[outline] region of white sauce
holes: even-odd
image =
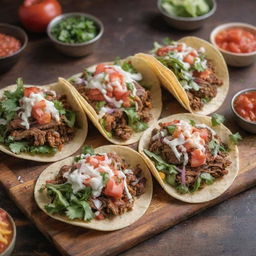
[[[53,102],[48,100],[44,98],[43,92],[38,92],[40,93],[31,93],[29,97],[25,97],[25,96],[21,98],[20,103],[22,111],[19,113],[20,117],[22,120],[21,124],[28,129],[30,128],[29,120],[28,120],[31,116],[32,108],[35,104],[43,100],[46,103],[45,112],[49,112],[56,121],[60,121],[60,116],[58,111],[55,107]]]
[[[101,201],[95,198],[100,196],[104,187],[103,181],[102,172],[108,173],[109,179],[115,175],[112,169],[107,165],[110,165],[112,161],[105,152],[104,154],[100,154],[105,156],[105,160],[100,162],[99,166],[95,169],[91,164],[85,162],[87,157],[91,155],[85,155],[85,159],[82,159],[78,162],[82,165],[80,167],[72,172],[68,172],[63,175],[67,180],[67,182],[71,184],[73,192],[75,193],[85,188],[86,185],[92,187],[92,195],[94,204],[97,209],[100,209],[101,205]],[[123,171],[118,171],[118,177],[124,180],[124,189],[127,196],[130,201],[132,198],[127,185],[126,178],[126,174],[133,173],[133,170],[127,169]],[[95,159],[95,163],[99,163],[97,159]]]

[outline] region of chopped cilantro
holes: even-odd
[[[215,113],[216,114],[213,114],[211,119],[212,125],[213,126],[217,126],[224,122],[225,121],[225,117],[219,114]]]
[[[197,123],[193,120],[190,120],[190,124],[191,126],[195,126],[196,124]]]
[[[86,155],[87,154],[93,155],[94,154],[94,150],[92,146],[86,145],[82,148],[82,154]]]
[[[242,140],[242,138],[240,134],[239,133],[238,131],[237,133],[229,135],[229,138],[231,142],[232,143],[236,145],[238,144],[238,141]]]
[[[170,135],[171,133],[171,136],[176,129],[177,128],[176,125],[171,125],[166,127]]]
[[[104,101],[97,101],[96,105],[95,106],[97,112],[101,112],[100,111],[102,108],[103,107],[105,106],[106,102]]]
[[[214,184],[213,183],[215,180],[215,178],[209,173],[201,173],[200,178],[208,185]]]

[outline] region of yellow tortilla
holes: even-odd
[[[205,48],[205,54],[206,58],[210,60],[214,66],[217,77],[223,81],[223,84],[217,88],[217,95],[208,103],[204,104],[202,110],[198,111],[193,111],[190,106],[188,97],[186,91],[185,91],[175,75],[171,70],[166,67],[155,58],[149,55],[140,53],[136,55],[138,58],[142,58],[150,62],[162,83],[177,99],[189,112],[199,114],[207,115],[211,113],[217,111],[224,102],[228,92],[229,88],[229,75],[226,63],[222,55],[216,47],[206,41],[196,37],[183,37],[179,41],[187,44],[187,45],[196,49],[203,47]]]
[[[160,84],[158,79],[148,62],[142,59],[134,57],[129,57],[129,60],[131,60],[132,64],[138,72],[142,74],[143,78],[142,83],[148,86],[151,92],[152,108],[150,112],[152,115],[152,119],[148,123],[149,127],[156,122],[160,115],[162,110],[162,98]],[[79,100],[82,107],[93,123],[105,138],[114,144],[125,145],[131,144],[137,142],[140,138],[143,132],[134,132],[131,137],[131,138],[125,141],[115,138],[114,136],[110,138],[102,127],[99,122],[99,117],[97,113],[94,109],[78,92],[68,81],[64,79],[60,79],[61,83],[68,85],[74,96]],[[72,77],[76,77],[81,74],[77,74]],[[90,67],[91,69],[94,67]]]
[[[152,173],[156,179],[165,191],[170,195],[175,198],[185,202],[192,203],[200,203],[210,201],[224,193],[232,184],[238,173],[239,167],[239,155],[237,146],[231,143],[230,144],[229,136],[231,133],[228,128],[221,124],[221,125],[212,128],[211,122],[211,118],[209,117],[196,114],[191,114],[185,113],[183,114],[177,114],[169,116],[158,121],[155,125],[151,127],[145,132],[141,138],[139,145],[139,151],[145,160]],[[233,163],[227,168],[228,174],[219,179],[216,179],[212,185],[206,185],[201,189],[193,193],[181,194],[178,193],[175,188],[164,182],[161,178],[158,171],[155,166],[153,161],[144,153],[144,149],[148,149],[148,147],[151,137],[152,130],[155,128],[159,128],[159,123],[164,122],[169,122],[176,119],[181,120],[188,121],[193,120],[197,123],[205,124],[215,130],[217,134],[223,142],[227,144],[230,150],[227,158]]]
[[[37,181],[34,190],[34,196],[39,208],[51,217],[55,219],[72,225],[79,226],[85,228],[98,230],[105,231],[111,231],[121,229],[130,225],[142,217],[148,208],[150,204],[152,198],[153,186],[151,175],[149,170],[146,164],[140,154],[130,148],[124,146],[112,145],[105,145],[107,146],[102,146],[95,149],[95,153],[110,153],[114,152],[125,159],[128,164],[135,169],[138,164],[143,171],[143,175],[147,180],[145,193],[139,197],[135,199],[133,209],[119,216],[115,216],[111,219],[97,220],[92,220],[89,222],[78,220],[70,220],[67,218],[60,215],[54,214],[50,214],[45,210],[44,206],[49,203],[49,199],[45,191],[40,194],[39,189],[47,182],[45,181],[54,179],[63,165],[69,165],[73,163],[73,156],[59,162],[54,163],[48,167],[42,172]]]
[[[58,161],[67,157],[75,153],[83,144],[86,138],[88,130],[88,125],[86,116],[77,99],[70,92],[70,88],[62,83],[58,82],[59,83],[48,84],[50,85],[37,86],[36,87],[49,89],[54,91],[58,94],[66,94],[68,101],[72,107],[76,114],[76,123],[78,127],[76,129],[74,138],[69,142],[64,144],[62,151],[58,151],[54,154],[36,154],[34,155],[27,153],[14,154],[9,148],[2,144],[0,144],[0,151],[15,157],[34,161],[43,162],[53,162]],[[8,90],[9,91],[13,91],[16,89],[16,85],[11,85],[0,90],[0,98],[2,98],[4,91]],[[34,86],[36,85],[24,85],[27,86]]]

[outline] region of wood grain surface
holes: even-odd
[[[255,23],[255,18],[251,10],[256,7],[254,1],[243,1],[243,5],[239,5],[239,1],[231,0],[219,1],[219,7],[215,16],[199,31],[187,33],[176,31],[168,27],[160,17],[155,6],[155,1],[116,1],[112,0],[106,1],[61,1],[65,11],[73,11],[78,10],[91,13],[101,18],[105,26],[105,33],[97,52],[89,57],[82,59],[67,58],[58,53],[51,45],[48,39],[42,35],[29,35],[30,42],[20,62],[9,72],[0,76],[0,87],[13,83],[18,76],[23,76],[28,83],[37,83],[41,84],[55,81],[57,76],[68,76],[81,70],[82,67],[101,61],[111,60],[116,56],[124,57],[130,54],[151,49],[153,40],[159,40],[164,37],[169,36],[176,39],[186,35],[195,35],[207,39],[212,28],[221,23],[234,20]],[[11,210],[17,218],[18,230],[18,241],[15,255],[59,255],[56,251],[46,243],[33,227],[29,228],[27,222],[19,213],[12,209],[12,205],[1,191],[0,206]],[[189,230],[179,234],[176,227],[173,232],[167,232],[166,238],[157,236],[149,241],[123,254],[126,255],[139,254],[150,255],[165,255],[173,252],[173,255],[180,255],[185,252],[190,253],[190,247],[187,243],[183,246],[173,240],[172,243],[176,246],[170,247],[168,237],[176,235],[176,241],[182,239],[182,235],[189,235]],[[195,245],[201,246],[201,241],[209,244],[202,247],[207,249],[210,245],[212,256],[217,250],[229,253],[234,252],[227,242],[223,248],[223,240],[219,246],[217,237],[210,233],[209,229],[214,233],[215,225],[223,234],[230,234],[221,229],[221,222],[225,227],[225,221],[220,217],[224,216],[220,214],[211,221],[200,217],[197,224],[199,237],[194,233],[194,243],[191,249],[195,254],[198,250]],[[227,119],[226,124],[234,131],[239,130],[233,120],[229,105],[230,99],[235,92],[245,87],[255,87],[254,74],[256,70],[255,65],[244,69],[230,69],[231,79],[231,89],[227,101],[218,112],[226,115]],[[10,169],[15,171],[15,177],[7,182],[4,186],[18,185],[17,177],[21,175],[25,182],[34,179],[46,165],[37,164],[21,160],[13,161],[13,158],[0,154],[1,163],[7,164]],[[17,23],[17,17],[16,12],[19,1],[2,1],[6,8],[0,10],[1,22]],[[162,91],[166,102],[170,102],[164,108],[163,115],[183,111],[166,91]],[[154,220],[159,222],[159,229],[153,229],[148,225],[149,231],[143,239],[162,230],[164,220],[170,218],[170,225],[178,222],[165,208],[164,217]],[[244,162],[244,166],[249,170],[254,162],[255,156],[253,150],[246,151],[248,143],[241,144]],[[244,185],[249,186],[254,185],[255,172],[251,171],[244,174],[239,182],[237,192],[245,189]],[[97,146],[105,141],[90,124],[90,140]],[[247,238],[246,244],[241,247],[249,253],[243,255],[255,255],[255,247]],[[131,237],[123,241],[122,249],[125,249],[140,241]],[[30,183],[18,186],[29,195]],[[66,237],[67,241],[66,246],[75,252],[78,248],[72,248],[70,237]],[[186,217],[195,213],[196,209],[188,209]],[[156,198],[159,194],[164,194],[156,184]],[[42,219],[41,225],[51,223],[49,219]],[[246,142],[252,143],[249,148],[254,149],[253,137]],[[121,248],[114,247],[109,253],[118,252]],[[76,230],[80,236],[86,236],[82,230]],[[244,226],[250,230],[254,230],[247,224],[239,228],[243,230]],[[16,189],[12,189],[13,195],[20,196]],[[237,204],[238,208],[243,212],[243,204]],[[171,200],[170,198],[163,195],[163,200]],[[234,237],[238,242],[241,233]],[[58,234],[54,233],[56,242],[59,238]],[[157,243],[158,239],[162,239],[161,244]],[[254,208],[244,203],[244,207],[249,207]],[[33,210],[28,207],[28,213]],[[95,140],[100,137],[101,142]],[[247,209],[244,214],[249,214]],[[248,15],[240,15],[244,12]],[[222,220],[218,223],[218,217]],[[99,253],[105,253],[104,249]],[[237,245],[234,240],[233,246]],[[201,237],[202,233],[207,235]],[[168,228],[165,223],[164,228]],[[247,135],[240,131],[245,136]]]

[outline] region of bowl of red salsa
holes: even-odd
[[[240,67],[247,66],[253,63],[256,59],[256,27],[249,24],[243,23],[227,23],[217,27],[211,32],[210,39],[212,43],[221,51],[228,65]]]
[[[27,44],[28,39],[26,34],[24,30],[16,26],[10,25],[11,24],[0,23],[0,73],[6,72],[8,70],[16,63],[21,55]]]
[[[16,227],[14,222],[11,216],[4,210],[0,208],[0,256],[10,256],[14,248],[16,239]]]
[[[242,90],[235,94],[232,100],[231,105],[233,111],[235,116],[236,120],[240,127],[249,132],[252,133],[256,134],[256,88],[248,88],[250,89],[246,89]]]

